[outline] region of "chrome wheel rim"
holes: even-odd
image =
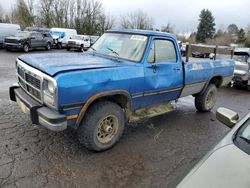
[[[99,121],[99,125],[97,126],[96,133],[98,141],[103,144],[110,142],[113,139],[117,132],[119,127],[118,118],[116,116],[112,115],[109,115],[103,118],[103,119]]]
[[[207,108],[212,108],[213,107],[215,103],[215,97],[216,99],[215,94],[215,93],[216,92],[212,91],[208,93],[206,100],[206,104]]]

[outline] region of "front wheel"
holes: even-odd
[[[209,85],[204,92],[204,93],[195,97],[195,106],[198,111],[203,112],[207,112],[211,111],[211,110],[214,106],[216,102],[217,96],[217,89],[215,85],[213,84],[209,84]]]
[[[62,45],[59,41],[57,44],[57,49],[62,49]]]
[[[23,49],[25,53],[29,52],[29,45],[28,44],[24,44]]]
[[[78,130],[78,135],[80,143],[90,150],[97,151],[103,151],[108,149],[114,146],[118,141],[122,135],[125,125],[125,117],[122,108],[118,105],[112,102],[106,101],[97,103],[90,107],[85,116]]]
[[[51,48],[51,43],[49,41],[46,45],[46,50],[50,50]]]

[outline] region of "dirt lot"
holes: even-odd
[[[179,100],[174,111],[168,114],[139,123],[129,125],[126,130],[124,135],[119,143],[111,150],[101,153],[93,153],[80,146],[76,138],[76,130],[70,129],[63,132],[57,133],[52,132],[42,127],[32,125],[27,117],[21,113],[15,103],[9,101],[8,96],[8,86],[15,82],[15,58],[21,54],[21,52],[6,52],[0,49],[0,168],[0,187],[71,187],[92,187],[142,187],[146,188],[157,187],[174,187],[202,156],[230,130],[217,121],[213,113],[197,113],[193,103],[193,97],[187,97]],[[219,90],[219,98],[215,109],[220,106],[227,107],[239,112],[241,117],[250,110],[249,95],[249,91],[226,87]],[[64,51],[53,50],[49,53],[59,53]],[[30,52],[33,53],[46,53],[42,51]]]

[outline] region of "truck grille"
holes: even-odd
[[[23,67],[18,64],[17,65],[17,73],[19,85],[29,94],[39,101],[41,102],[41,78],[38,76],[28,71]]]
[[[77,43],[74,41],[68,41],[68,44],[71,45],[75,45]]]
[[[4,41],[4,42],[9,43],[17,43],[19,42],[15,39],[10,39],[6,38]]]

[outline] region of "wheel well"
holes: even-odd
[[[222,78],[221,76],[215,76],[217,77],[213,77],[210,81],[210,83],[215,84],[215,85],[218,89],[222,84],[223,79]]]
[[[127,119],[131,113],[131,101],[129,97],[124,94],[112,94],[114,95],[109,95],[101,96],[92,101],[90,99],[90,103],[87,102],[83,107],[80,113],[76,123],[79,125],[80,121],[81,122],[85,115],[89,110],[91,106],[99,102],[104,101],[108,101],[113,102],[117,104],[123,109],[124,109],[125,115]]]
[[[121,94],[114,94],[116,95],[105,96],[98,98],[93,102],[90,106],[95,103],[97,103],[101,101],[108,101],[113,102],[119,105],[121,108],[126,109],[130,109],[130,101],[125,95]]]

